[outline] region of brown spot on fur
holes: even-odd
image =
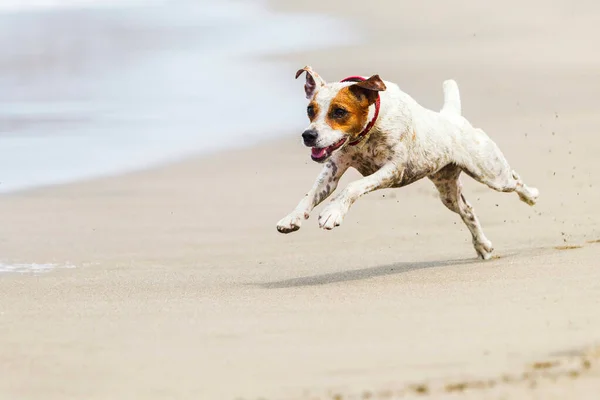
[[[337,173],[338,169],[337,165],[333,162],[330,161],[329,163],[331,166],[332,170],[332,174],[335,176]]]
[[[416,132],[414,129],[412,135],[412,140],[415,141],[416,139]]]

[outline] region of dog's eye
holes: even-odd
[[[348,112],[344,109],[339,107],[334,109],[332,114],[334,118],[342,118],[346,116]]]
[[[313,118],[315,113],[314,108],[312,105],[309,105],[307,108],[307,113],[309,118]]]

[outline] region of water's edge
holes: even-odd
[[[172,0],[149,7],[115,7],[39,10],[0,14],[0,47],[4,50],[0,60],[0,194],[115,175],[160,166],[194,156],[212,153],[226,148],[248,146],[300,129],[304,121],[297,111],[306,102],[301,93],[302,82],[292,80],[295,67],[282,62],[265,61],[263,56],[338,45],[357,40],[355,31],[347,28],[344,23],[327,16],[282,14],[271,11],[262,3],[231,3],[202,0],[193,2]],[[262,104],[269,104],[270,118],[262,118]],[[22,39],[19,46],[9,39],[16,36]]]

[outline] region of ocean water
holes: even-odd
[[[265,61],[265,55],[339,45],[360,40],[355,31],[340,21],[320,15],[274,13],[259,1],[190,0],[0,0],[0,193],[121,173],[233,146],[241,146],[301,129],[305,121],[302,113],[297,113],[305,104],[301,81],[294,81],[294,73],[300,66]],[[266,106],[269,111],[267,119],[264,112]]]

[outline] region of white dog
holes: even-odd
[[[319,216],[319,227],[330,230],[341,224],[351,205],[361,196],[377,189],[401,187],[426,177],[432,180],[439,192],[443,204],[452,211],[458,213],[472,234],[473,244],[480,258],[489,259],[493,250],[492,244],[485,236],[473,209],[461,192],[460,175],[463,171],[471,177],[495,190],[503,192],[517,192],[521,200],[530,205],[534,205],[539,194],[537,189],[526,186],[511,168],[496,144],[481,129],[475,128],[462,116],[458,86],[454,80],[444,81],[444,105],[439,113],[426,109],[392,83],[381,80],[379,76],[347,78],[341,82],[327,83],[308,66],[297,72],[296,78],[306,71],[305,93],[310,102],[307,109],[310,125],[302,135],[304,144],[312,149],[312,160],[326,164],[312,188],[289,215],[277,223],[278,232],[288,233],[298,230],[311,211],[334,191],[340,178],[349,167],[357,169],[364,177],[351,183],[335,197]]]

